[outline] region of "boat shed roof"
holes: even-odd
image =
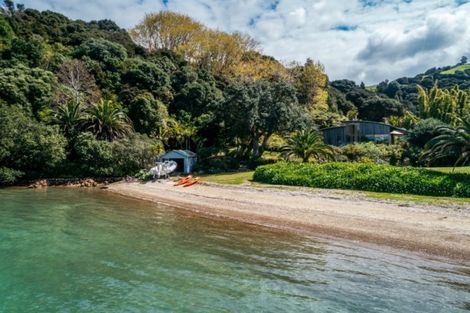
[[[194,158],[197,156],[196,153],[193,152],[189,150],[173,150],[169,151],[160,157],[163,157],[161,158],[170,157],[175,154],[181,156],[181,158]]]

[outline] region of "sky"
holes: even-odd
[[[304,62],[308,58],[322,62],[331,80],[340,79],[349,79],[368,84],[375,84],[383,80],[415,75],[429,68],[456,64],[464,54],[470,58],[470,0],[96,0],[22,0],[26,7],[60,12],[72,18],[86,20],[111,19],[126,30],[141,21],[146,13],[168,10],[186,14],[208,26],[229,32],[239,31],[248,33],[259,42],[262,52],[275,57],[286,64],[292,61]]]

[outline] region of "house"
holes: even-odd
[[[398,128],[388,124],[370,121],[345,121],[341,126],[326,128],[321,130],[323,134],[325,143],[336,146],[343,146],[348,144],[364,142],[373,142],[377,143],[390,144],[394,143],[407,133],[405,129]]]
[[[160,157],[160,162],[171,161],[175,161],[178,165],[176,171],[186,174],[192,173],[196,164],[197,160],[197,156],[194,152],[187,150],[171,150],[165,154]]]

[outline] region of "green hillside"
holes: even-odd
[[[335,103],[328,103],[328,78],[322,65],[311,60],[287,66],[271,57],[262,54],[249,36],[226,33],[206,27],[186,16],[166,11],[150,13],[147,18],[152,27],[144,23],[138,24],[129,32],[110,20],[91,21],[73,20],[59,13],[30,9],[7,0],[0,8],[0,184],[13,183],[19,179],[25,180],[48,177],[100,177],[132,175],[143,169],[149,169],[157,156],[167,150],[188,149],[198,153],[198,169],[233,170],[261,158],[272,135],[281,136],[301,128],[330,126],[332,122],[346,118]],[[171,41],[148,45],[150,37],[175,38]],[[376,100],[359,112],[377,111],[381,120],[385,115],[370,107],[378,105]],[[185,25],[180,30],[171,25]]]
[[[442,71],[441,74],[448,75],[453,75],[457,73],[458,72],[463,72],[470,69],[470,64],[463,64],[465,65],[461,65],[457,66],[445,71]]]

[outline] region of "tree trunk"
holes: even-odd
[[[254,159],[258,158],[259,150],[259,138],[258,131],[255,129],[252,134],[251,137],[251,150],[252,158]]]
[[[266,149],[269,140],[272,135],[272,133],[267,132],[264,136],[262,144],[259,148],[259,152],[258,153],[259,157],[261,157]]]
[[[308,163],[310,156],[306,154],[304,154],[302,158],[302,162],[304,163]]]

